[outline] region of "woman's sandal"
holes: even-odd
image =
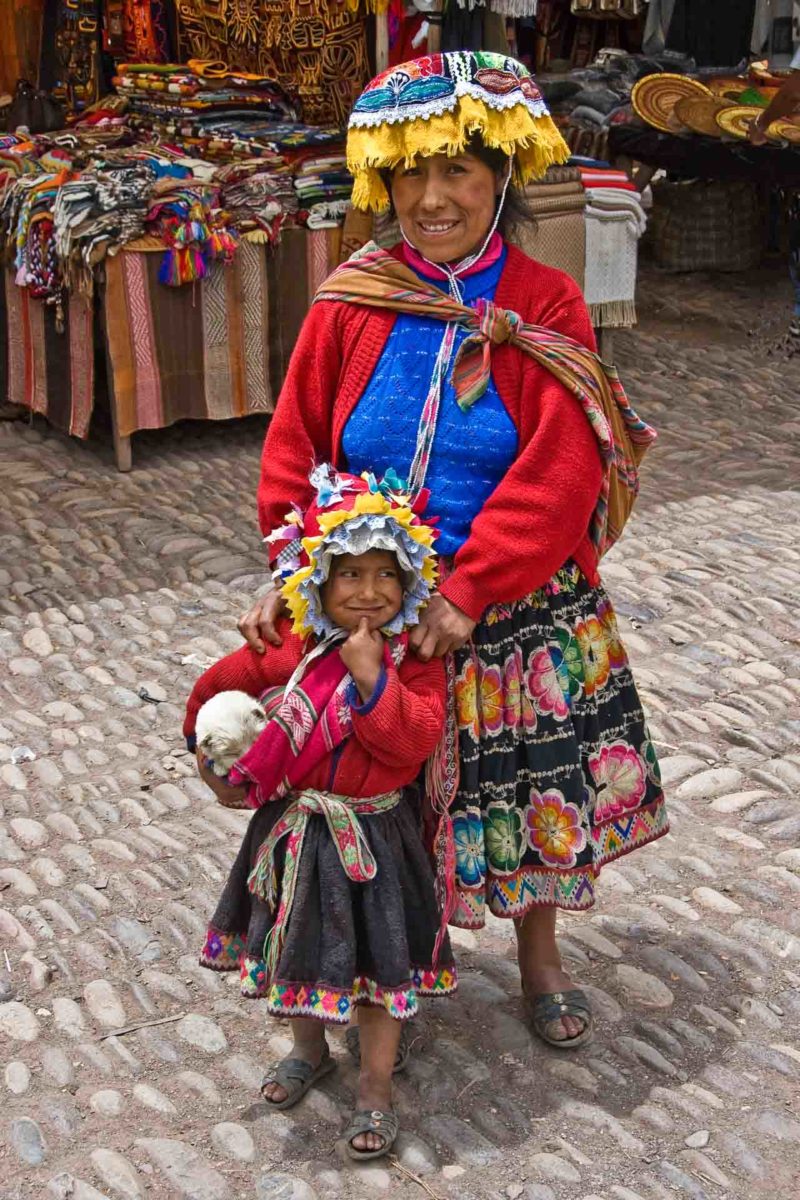
[[[563,1049],[573,1049],[585,1044],[592,1038],[594,1022],[589,1000],[584,991],[579,988],[561,992],[543,993],[526,1000],[526,1005],[534,1032],[548,1045]],[[584,1027],[580,1033],[572,1037],[558,1038],[549,1033],[549,1027],[565,1017],[573,1017],[583,1022]]]
[[[393,1111],[369,1110],[356,1110],[343,1134],[347,1154],[352,1160],[360,1161],[382,1157],[392,1149],[399,1130],[398,1118]],[[375,1150],[358,1150],[352,1144],[354,1138],[365,1133],[376,1134],[383,1139],[383,1145]]]
[[[310,1062],[294,1057],[288,1057],[282,1060],[267,1072],[262,1081],[260,1090],[265,1101],[272,1109],[279,1110],[288,1109],[296,1104],[314,1084],[334,1070],[336,1064],[327,1047],[319,1064],[315,1069]],[[287,1096],[281,1101],[271,1100],[265,1093],[265,1088],[271,1084],[277,1084],[287,1092]]]
[[[400,1039],[392,1074],[397,1074],[403,1071],[407,1066],[410,1055],[410,1041],[408,1024],[404,1023],[401,1028]],[[360,1033],[358,1025],[347,1028],[345,1035],[345,1044],[348,1051],[355,1063],[360,1066]]]

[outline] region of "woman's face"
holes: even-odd
[[[472,154],[466,153],[453,157],[443,154],[420,158],[410,167],[399,166],[394,170],[391,183],[392,202],[404,233],[413,246],[429,261],[437,263],[454,262],[462,259],[480,248],[494,220],[497,198],[502,185],[491,168]]]

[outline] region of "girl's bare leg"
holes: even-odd
[[[360,1030],[361,1064],[359,1079],[357,1106],[359,1110],[372,1110],[389,1111],[392,1105],[392,1074],[397,1054],[401,1030],[401,1022],[395,1019],[382,1007],[360,1006],[358,1020]],[[379,1150],[385,1141],[380,1134],[367,1132],[356,1136],[352,1141],[353,1148],[360,1151]]]
[[[320,1064],[326,1044],[325,1029],[323,1022],[313,1018],[295,1018],[292,1022],[292,1028],[294,1044],[292,1056],[310,1064],[315,1068]],[[271,1083],[264,1087],[263,1094],[266,1099],[274,1103],[280,1103],[288,1096],[286,1091],[279,1083]]]

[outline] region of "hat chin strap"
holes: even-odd
[[[418,254],[427,265],[441,272],[448,281],[450,292],[454,299],[461,301],[462,295],[458,277],[476,264],[484,255],[498,227],[511,181],[513,168],[513,159],[509,159],[508,167],[493,222],[479,251],[467,256],[454,266],[446,263],[436,263],[426,258],[412,242],[400,223],[400,232],[406,244]]]

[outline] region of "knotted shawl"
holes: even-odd
[[[310,664],[301,679],[290,681],[288,688],[271,688],[260,697],[268,718],[267,724],[252,746],[232,766],[227,778],[232,787],[248,782],[252,785],[248,801],[249,807],[259,807],[299,789],[306,778],[350,736],[352,729],[351,690],[354,683],[342,660],[339,650],[335,648]],[[405,654],[408,642],[407,635],[400,635],[384,643],[384,665],[399,665]]]
[[[459,406],[466,411],[484,395],[490,380],[492,347],[509,342],[553,374],[579,401],[597,439],[604,468],[600,494],[588,531],[599,558],[617,541],[630,514],[639,489],[638,465],[657,433],[637,415],[626,396],[615,368],[602,362],[599,356],[581,343],[550,328],[525,323],[519,314],[481,299],[474,308],[463,305],[432,284],[418,278],[412,270],[372,242],[332,273],[315,295],[315,302],[338,301],[440,319],[450,327],[463,326],[469,333],[455,356],[451,378]]]

